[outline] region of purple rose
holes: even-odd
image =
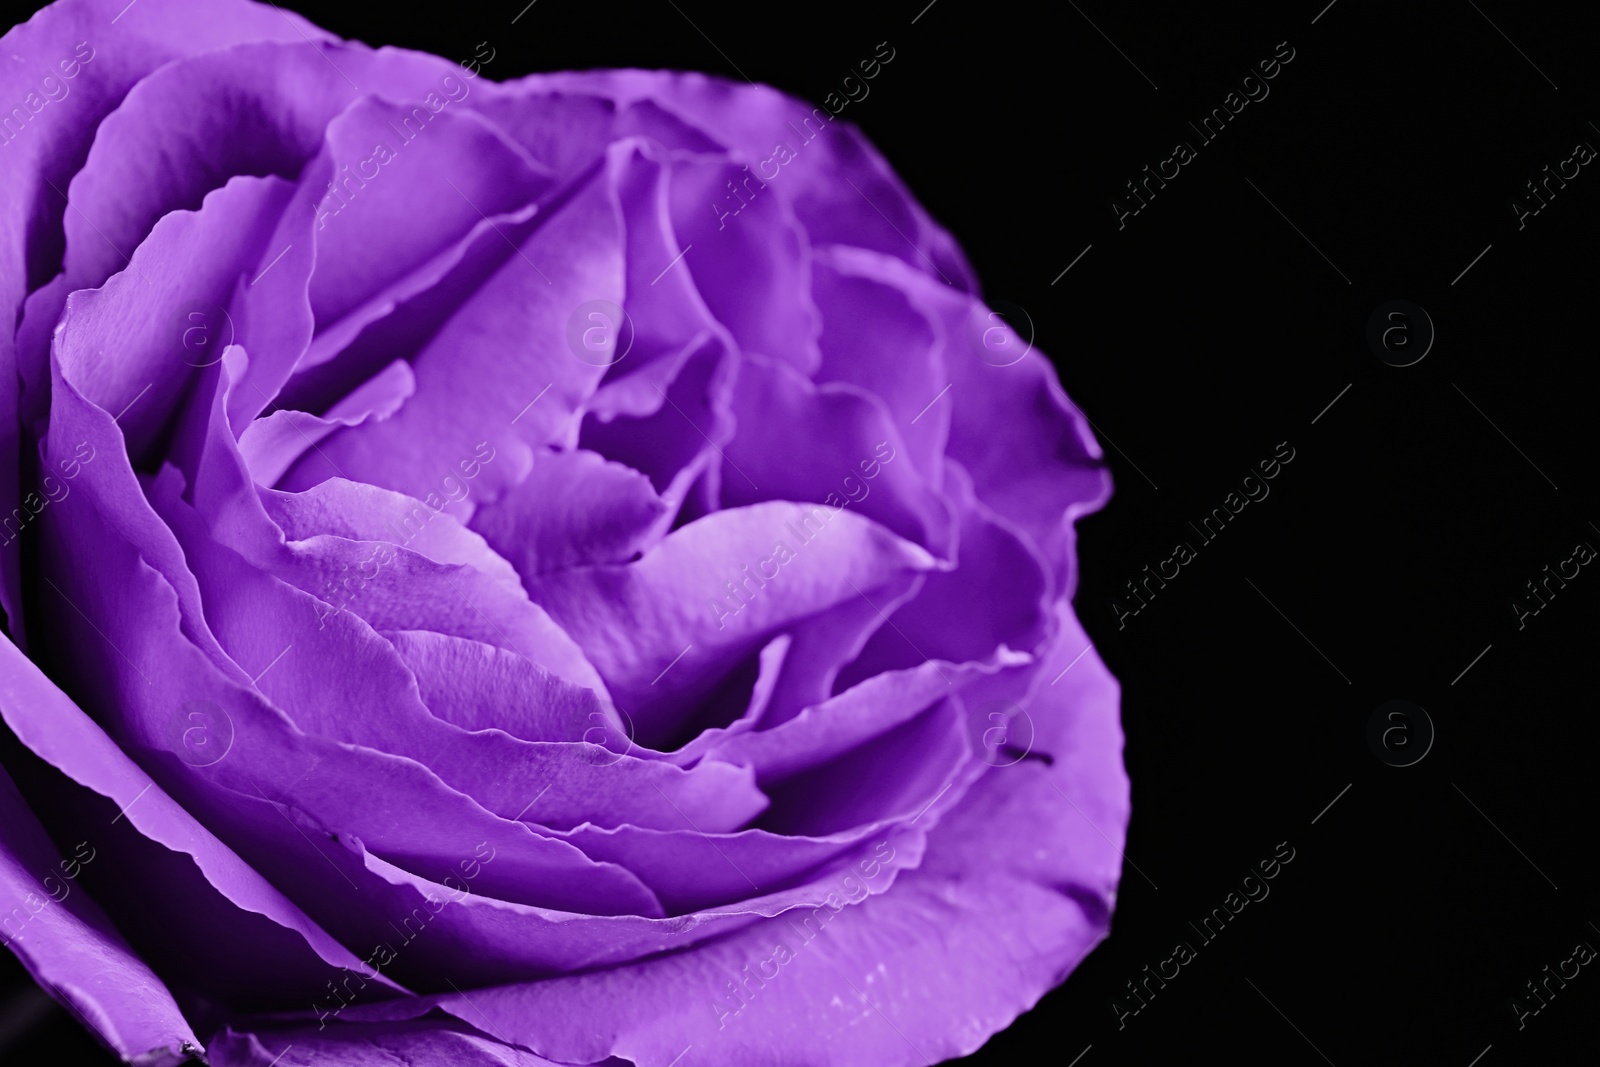
[[[0,43],[0,295],[15,326],[0,335],[0,607],[0,937],[44,987],[131,1062],[239,1064],[927,1064],[972,1051],[1065,977],[1108,930],[1129,810],[1116,687],[1072,611],[1075,521],[1110,493],[1100,450],[1045,360],[982,302],[965,258],[852,126],[772,90],[688,74],[603,70],[492,83],[492,55],[465,62],[341,42],[292,14],[235,0],[62,0]]]

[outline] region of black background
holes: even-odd
[[[885,40],[897,55],[846,110],[968,252],[990,299],[1020,306],[1072,397],[1097,425],[1117,486],[1108,508],[1080,523],[1078,612],[1121,686],[1134,812],[1112,935],[1063,985],[966,1063],[1104,1066],[1232,1056],[1276,1064],[1429,1063],[1490,1066],[1595,1061],[1600,967],[1588,966],[1520,1030],[1510,1002],[1581,940],[1600,948],[1594,857],[1595,650],[1600,628],[1600,567],[1588,566],[1520,629],[1511,602],[1583,540],[1600,548],[1594,433],[1593,251],[1600,178],[1589,164],[1519,229],[1511,199],[1584,140],[1600,148],[1592,51],[1596,27],[1573,6],[1308,0],[1270,4],[1042,6],[1033,0],[709,5],[693,0],[544,0],[425,8],[287,5],[340,35],[469,58],[484,40],[496,51],[486,77],[608,65],[696,69],[763,82],[818,102]],[[1366,741],[1369,715],[1391,698],[1422,705],[1437,733],[1424,759],[1406,768],[1385,765]],[[1366,342],[1368,315],[1395,298],[1426,308],[1438,335],[1421,363],[1388,366]],[[1188,530],[1282,441],[1296,457],[1211,545]],[[1296,857],[1212,944],[1189,930],[1282,841]],[[1189,128],[1286,40],[1295,56],[1212,144]],[[56,1009],[4,1062],[102,1062],[71,1020]],[[1121,627],[1110,602],[1183,539],[1199,556]],[[1120,228],[1110,201],[1184,139],[1198,156]],[[1113,1001],[1183,940],[1199,955],[1120,1027]],[[26,981],[6,955],[6,997]]]

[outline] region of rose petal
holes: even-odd
[[[371,486],[339,481],[311,494],[262,494],[298,537],[290,544],[269,518],[221,415],[234,365],[226,359],[213,373],[209,416],[202,403],[207,391],[199,388],[171,447],[175,459],[184,465],[192,484],[191,495],[214,536],[263,570],[325,600],[308,609],[320,628],[348,607],[379,630],[430,629],[491,642],[503,642],[561,676],[604,692],[598,676],[574,644],[522,590],[514,570],[478,537],[435,508]],[[311,522],[319,518],[352,537],[319,533]],[[463,477],[480,468],[476,458],[458,467]]]
[[[327,894],[327,875],[274,857],[309,844],[301,829],[283,835],[286,809],[306,811],[315,824],[358,835],[387,855],[406,856],[413,870],[450,869],[459,852],[479,840],[507,850],[507,860],[493,869],[491,890],[504,896],[596,911],[660,913],[652,895],[624,871],[591,862],[566,844],[538,837],[521,824],[497,818],[455,791],[414,761],[303,735],[257,693],[249,677],[220,648],[198,610],[198,588],[171,533],[148,507],[116,442],[116,429],[109,416],[85,402],[57,373],[48,458],[53,459],[77,440],[92,441],[103,456],[83,469],[73,493],[51,509],[46,573],[84,614],[58,618],[63,649],[110,649],[119,654],[92,670],[73,668],[99,708],[116,709],[111,726],[120,742],[148,752],[171,751],[165,734],[174,709],[192,701],[207,702],[229,718],[235,733],[234,756],[204,767],[157,767],[166,778],[188,782],[211,825],[230,825],[230,844],[247,845],[250,859],[276,871],[292,870],[317,890],[295,898],[323,915],[349,904]],[[151,675],[163,677],[174,692],[156,691]]]
[[[606,749],[614,738],[625,738],[625,727],[608,704],[604,704],[588,689],[566,682],[514,652],[488,644],[429,631],[385,631],[385,635],[416,680],[423,699],[432,714],[467,731],[498,729],[526,741],[586,741]]]
[[[0,716],[21,742],[46,763],[85,788],[110,799],[121,813],[116,820],[161,848],[191,861],[208,887],[205,896],[194,896],[194,878],[184,884],[191,894],[186,906],[198,918],[226,912],[241,942],[248,943],[262,973],[282,985],[298,971],[305,988],[313,988],[328,968],[349,966],[358,961],[254,868],[194,818],[177,797],[136,765],[101,729],[8,642],[0,639]],[[173,719],[183,729],[193,728],[189,719],[179,716]],[[246,989],[254,983],[250,975],[242,975]],[[124,873],[123,878],[133,878],[137,868]]]
[[[634,564],[571,569],[532,580],[533,595],[572,636],[596,666],[618,704],[633,717],[645,742],[671,733],[675,720],[689,712],[714,680],[784,627],[865,593],[902,589],[920,572],[937,564],[926,552],[859,516],[780,501],[709,515],[674,532]],[[763,558],[773,565],[772,589],[759,577],[738,597],[724,587],[741,559],[758,567]],[[775,546],[782,545],[786,562],[775,562]]]
[[[290,409],[280,409],[251,422],[238,437],[239,448],[254,481],[265,487],[272,487],[297,459],[340,426],[358,425],[369,419],[379,421],[392,415],[415,390],[415,380],[408,363],[398,359],[378,374],[365,382],[321,417]]]
[[[133,951],[93,900],[63,873],[81,869],[76,859],[64,861],[5,771],[0,768],[0,903],[7,905],[7,915],[0,922],[0,937],[40,985],[68,1006],[123,1058],[162,1067],[180,1064],[199,1043],[165,985]]]
[[[183,317],[197,303],[216,307],[230,302],[236,280],[272,254],[269,243],[295,187],[278,178],[237,178],[207,196],[199,211],[176,211],[164,217],[134,253],[130,267],[112,277],[101,289],[77,291],[69,298],[55,337],[54,355],[84,395],[106,411],[121,416],[130,455],[141,457],[149,449],[197,372],[182,345]]]
[[[929,661],[909,669],[886,671],[871,677],[771,728],[746,732],[711,743],[705,751],[714,758],[752,766],[759,784],[781,781],[797,773],[812,769],[903,723],[972,680],[1025,659],[1012,653],[985,663],[963,664]]]
[[[721,332],[705,331],[690,343],[681,362],[658,360],[647,372],[621,380],[628,386],[640,385],[653,390],[657,399],[638,406],[648,408],[648,415],[584,418],[579,445],[645,474],[672,514],[687,520],[687,513],[702,514],[715,509],[716,486],[727,478],[741,476],[736,469],[729,471],[722,447],[733,437],[734,424],[729,405],[737,360],[728,340]],[[625,409],[632,398],[614,394],[602,399],[607,407],[620,398]],[[656,368],[670,369],[665,382],[656,385]]]
[[[891,831],[890,820],[873,820],[832,834],[814,835],[781,834],[755,828],[729,833],[653,829],[631,826],[608,828],[581,826],[560,835],[596,859],[615,863],[637,874],[656,893],[671,916],[716,909],[736,913],[778,895],[819,902],[841,868],[874,854],[868,839],[881,840]],[[879,860],[888,870],[900,870],[912,860],[909,853],[898,853],[898,860]]]
[[[576,443],[576,412],[598,382],[601,371],[579,359],[566,345],[566,326],[572,310],[588,299],[619,299],[622,273],[620,224],[603,182],[591,181],[543,218],[543,223],[518,242],[497,273],[473,293],[412,361],[417,380],[417,392],[395,416],[383,422],[342,429],[320,445],[320,456],[353,479],[421,497],[431,490],[427,474],[445,457],[471,455],[477,442],[488,441],[496,450],[523,444]],[[299,491],[326,477],[326,467],[311,465],[308,458],[284,476],[282,487]],[[493,499],[514,479],[500,466],[470,487],[475,498]]]
[[[959,697],[951,696],[837,757],[767,788],[772,804],[757,823],[761,828],[792,835],[825,835],[868,823],[912,819],[952,789],[957,800],[965,784],[962,772],[973,761]]]
[[[993,352],[983,346],[973,324],[994,325],[982,302],[935,283],[885,256],[877,261],[878,279],[901,288],[941,326],[943,362],[951,384],[952,413],[947,454],[971,474],[980,499],[1027,534],[1050,562],[1060,590],[1069,595],[1075,589],[1074,524],[1077,518],[1102,507],[1111,494],[1111,479],[1088,421],[1067,397],[1051,363],[1012,333],[1008,345],[1026,354],[1015,362],[997,366]]]
[[[894,612],[887,624],[875,632],[855,661],[843,670],[835,684],[843,689],[888,670],[908,669],[931,658],[956,663],[984,661],[1002,650],[1030,652],[1042,646],[1053,632],[1054,580],[1046,562],[1024,536],[973,498],[971,480],[955,461],[948,461],[946,486],[961,517],[959,554],[956,568],[929,575],[916,596]]]
[[[940,486],[943,472],[942,456],[948,432],[951,406],[942,393],[948,382],[939,355],[937,326],[898,289],[875,279],[878,255],[847,247],[835,246],[813,249],[812,295],[822,315],[823,331],[818,343],[823,359],[815,376],[816,382],[845,381],[881,398],[903,440],[909,461],[935,489]]]
[[[555,91],[604,94],[622,109],[647,98],[733,148],[742,164],[788,202],[814,245],[847,244],[876,250],[898,258],[937,281],[970,293],[978,290],[975,277],[955,241],[927,215],[864,136],[847,122],[836,122],[831,110],[802,103],[767,86],[735,83],[697,73],[630,70],[561,72],[526,79],[516,87],[528,93]]]
[[[700,154],[720,154],[726,151],[727,146],[711,137],[706,131],[648,99],[641,99],[631,103],[616,116],[612,132],[614,138],[621,138],[633,136],[641,137],[672,150]]]
[[[1130,811],[1129,782],[1122,760],[1123,736],[1119,715],[1120,689],[1069,604],[1056,605],[1056,639],[1020,702],[1033,726],[1032,752],[1049,756],[994,768],[968,791],[967,797],[941,819],[924,869],[931,878],[954,880],[982,864],[991,871],[1069,890],[1104,936],[1123,868],[1122,852]]]
[[[1029,706],[1056,754],[1052,765],[1037,761],[991,770],[931,833],[927,857],[917,869],[901,873],[891,892],[781,916],[696,948],[623,967],[427,1000],[558,1061],[596,1063],[611,1055],[637,1063],[668,1062],[690,1045],[712,1049],[729,1062],[765,1067],[791,1064],[797,1047],[841,1067],[929,1064],[969,1054],[1057,984],[1107,933],[1128,809],[1115,684],[1096,656],[1085,656]],[[1078,656],[1081,631],[1063,606],[1059,625],[1063,635],[1040,677],[1051,677]]]
[[[325,152],[333,170],[329,186],[314,198],[317,265],[311,279],[310,300],[319,325],[336,323],[375,294],[384,291],[456,243],[484,218],[515,211],[535,200],[553,184],[549,172],[480,116],[459,107],[444,110],[451,101],[434,93],[432,104],[401,104],[366,96],[327,124]]]
[[[461,1067],[559,1067],[563,1066],[467,1030],[465,1024],[448,1029],[435,1020],[357,1025],[337,1023],[329,1027],[239,1033],[227,1027],[211,1041],[209,1059],[213,1067],[276,1067],[292,1049],[312,1063],[336,1063],[343,1067],[391,1067],[395,1064],[447,1063]]]
[[[565,182],[604,156],[611,138],[616,106],[607,98],[592,93],[551,91],[536,77],[493,88],[477,103],[478,111]]]
[[[344,396],[397,357],[414,355],[419,341],[428,338],[455,313],[486,276],[503,262],[511,235],[525,235],[540,211],[539,204],[529,204],[513,211],[479,219],[463,237],[355,307],[336,322],[318,322],[317,331],[278,400],[282,406],[318,411]]]
[[[306,35],[297,35],[293,44],[251,43],[178,61],[142,80],[106,121],[68,191],[74,209],[65,216],[66,253],[60,278],[31,297],[19,340],[31,408],[42,412],[46,342],[70,291],[99,285],[129,262],[128,257],[168,211],[198,209],[206,195],[235,177],[275,175],[292,181],[306,171],[316,189],[248,275],[252,279],[280,254],[290,256],[290,265],[277,268],[304,281],[312,251],[308,228],[324,183],[334,176],[307,168],[330,120],[358,96],[352,73],[370,90],[406,97],[453,68],[439,58],[390,50],[375,53],[361,45],[332,44],[329,57]],[[292,305],[280,303],[277,316],[259,316],[252,344],[261,356],[269,354],[260,332],[283,328],[301,344],[310,319],[283,314]],[[190,312],[215,306],[210,293],[187,293]],[[210,107],[191,107],[195,92],[205,93]],[[284,354],[289,366],[298,358],[300,344]],[[260,303],[261,293],[251,292],[246,303]],[[274,279],[269,288],[282,290],[282,280]],[[283,94],[286,83],[300,91]]]
[[[297,15],[238,0],[219,0],[197,19],[188,0],[146,0],[139,17],[117,27],[116,48],[96,50],[94,45],[121,11],[117,0],[63,0],[44,9],[0,38],[0,54],[11,58],[0,72],[4,100],[24,102],[25,124],[0,155],[0,186],[8,190],[0,215],[0,304],[8,322],[17,323],[25,296],[59,269],[64,241],[62,229],[68,183],[83,161],[101,121],[141,79],[172,59],[248,40],[331,40],[331,36]],[[19,427],[16,420],[19,366],[13,330],[0,330],[0,502],[8,511],[18,494]],[[20,633],[17,547],[0,545],[0,608],[10,616],[14,633]],[[60,74],[67,91],[59,100],[47,101],[36,93],[42,70]],[[34,121],[47,105],[52,109],[47,121]],[[35,113],[29,93],[39,102]]]
[[[742,364],[732,406],[740,431],[726,449],[729,463],[749,477],[724,480],[721,499],[724,507],[742,506],[761,500],[807,501],[851,509],[941,557],[948,557],[954,548],[955,522],[948,505],[910,462],[892,463],[905,445],[880,399],[852,385],[837,383],[817,387],[788,366],[751,355]],[[795,442],[807,439],[807,448],[796,449]]]
[[[624,225],[626,237],[625,305],[629,344],[625,349],[614,348],[602,355],[616,366],[607,377],[629,376],[658,359],[670,357],[716,321],[697,289],[691,271],[683,269],[684,244],[675,231],[669,208],[674,168],[654,146],[633,139],[611,145],[606,156],[607,172]]]
[[[762,647],[755,665],[756,675],[750,687],[749,699],[742,714],[725,726],[715,726],[701,730],[687,743],[669,752],[657,755],[681,766],[690,765],[727,739],[734,738],[754,729],[766,714],[777,688],[778,681],[794,639],[790,633],[781,633]],[[747,759],[736,757],[726,762],[747,763]]]
[[[487,984],[523,982],[531,978],[624,964],[642,957],[680,951],[720,938],[774,916],[816,908],[833,894],[855,899],[889,891],[899,873],[920,863],[925,840],[921,830],[887,827],[862,839],[873,844],[846,850],[840,859],[813,873],[810,881],[723,906],[671,917],[565,915],[498,900],[475,891],[494,862],[481,864],[479,878],[463,893],[464,871],[453,872],[449,886],[431,882],[361,848],[359,841],[344,841],[351,854],[363,857],[367,871],[384,879],[375,887],[369,878],[363,882],[368,907],[383,915],[402,916],[401,931],[373,920],[366,943],[387,943],[400,950],[391,972],[418,989],[443,991],[439,968],[458,973],[462,959],[471,959],[476,980]],[[415,1018],[432,1010],[438,995],[351,1005],[340,1017],[348,1022]]]
[[[394,647],[351,613],[321,613],[311,597],[252,567],[230,550],[208,539],[197,517],[176,496],[176,480],[160,479],[151,500],[183,546],[211,629],[231,659],[257,675],[256,686],[305,732],[415,760],[501,818],[519,819],[536,798],[542,798],[530,821],[562,829],[589,819],[599,825],[677,825],[679,816],[693,820],[711,832],[743,825],[767,806],[750,773],[725,763],[705,762],[687,771],[668,764],[628,757],[597,760],[578,742],[528,742],[497,730],[467,732],[431,714]],[[330,678],[321,657],[334,656],[345,668]]]
[[[476,509],[471,525],[498,554],[510,562],[520,574],[531,576],[576,566],[625,562],[651,545],[665,532],[662,527],[671,517],[671,511],[646,478],[633,468],[606,460],[595,452],[580,449],[568,452],[544,452],[536,455],[530,476],[495,502]]]
[[[802,373],[812,374],[820,362],[816,341],[822,324],[810,299],[810,253],[802,232],[782,199],[761,193],[761,181],[735,165],[715,159],[681,159],[672,166],[670,193],[672,228],[677,239],[683,242],[682,262],[673,268],[662,262],[662,271],[682,269],[689,273],[706,307],[730,331],[742,349],[783,360]]]
[[[298,494],[261,490],[258,494],[262,509],[288,542],[312,542],[319,538],[376,543],[390,542],[437,563],[466,566],[510,589],[519,588],[517,572],[478,535],[460,524],[448,509],[438,509],[400,493],[341,478],[332,478]],[[197,493],[196,498],[204,510],[206,499]]]
[[[792,629],[793,643],[759,726],[767,730],[788,721],[806,708],[820,703],[834,693],[839,672],[858,657],[868,640],[884,625],[898,608],[915,597],[925,581],[923,574],[897,588],[868,592],[859,591],[856,597],[799,623]]]
[[[321,145],[328,125],[363,93],[381,93],[402,100],[423,95],[441,75],[454,70],[450,62],[417,52],[373,51],[361,45],[336,42],[317,44],[291,31],[288,43],[249,43],[173,63],[140,81],[101,126],[87,158],[69,189],[76,210],[66,217],[67,256],[63,269],[74,288],[97,284],[126,264],[117,250],[130,251],[168,211],[195,208],[206,193],[238,175],[296,177]],[[194,107],[196,94],[204,94],[206,107]]]

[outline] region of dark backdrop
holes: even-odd
[[[1600,949],[1594,856],[1595,664],[1600,572],[1572,558],[1580,541],[1600,548],[1593,410],[1594,244],[1600,177],[1573,157],[1579,141],[1600,148],[1591,20],[1555,5],[1532,9],[1497,0],[1397,5],[1366,0],[1164,5],[1016,0],[711,5],[695,0],[516,0],[423,8],[288,4],[341,35],[469,58],[482,40],[496,51],[487,76],[598,66],[676,67],[747,77],[819,101],[884,40],[897,54],[848,111],[971,256],[992,304],[1005,300],[1099,430],[1117,485],[1109,507],[1081,524],[1078,612],[1121,685],[1134,813],[1112,936],[1061,987],[966,1063],[1102,1066],[1218,1056],[1284,1064],[1593,1062],[1600,973],[1589,965],[1520,1024],[1512,1002],[1584,941]],[[1283,443],[1294,457],[1211,543],[1192,529]],[[1264,60],[1293,55],[1209,144],[1191,128]],[[1294,856],[1211,942],[1193,929],[1276,850]],[[91,1045],[58,1010],[13,1062],[65,1062]],[[1163,165],[1180,139],[1196,153],[1138,212],[1124,185]],[[1182,540],[1196,555],[1140,606],[1124,585],[1162,566]],[[1374,311],[1407,300],[1385,343],[1368,343]],[[1527,591],[1548,567],[1578,574],[1537,602]],[[1539,187],[1543,208],[1522,187],[1550,169],[1577,175]],[[1177,977],[1127,993],[1149,966]],[[1188,964],[1163,963],[1182,940],[1196,952]]]

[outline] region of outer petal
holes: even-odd
[[[823,331],[819,344],[823,359],[815,380],[848,382],[880,396],[905,441],[910,460],[936,488],[943,474],[942,457],[948,433],[950,404],[939,402],[946,381],[935,324],[899,290],[874,279],[878,255],[847,247],[814,248],[813,295],[822,313]]]
[[[1102,506],[1111,496],[1111,477],[1088,421],[1069,400],[1051,363],[1011,333],[1003,351],[1025,351],[1022,359],[999,366],[980,340],[993,321],[981,300],[941,285],[890,257],[877,257],[875,277],[900,288],[940,326],[942,361],[950,384],[951,420],[946,454],[970,472],[979,499],[1026,533],[1051,564],[1058,590],[1070,595],[1075,588],[1074,521]],[[866,271],[873,256],[854,256],[857,269]]]
[[[912,1067],[969,1054],[1057,984],[1107,934],[1128,810],[1115,682],[1092,651],[1028,703],[1052,759],[993,769],[933,829],[921,868],[901,874],[891,892],[779,917],[689,951],[594,973],[437,998],[453,1015],[559,1062],[595,1063],[613,1055],[638,1064],[668,1063],[692,1044],[698,1056],[748,1067]],[[1060,640],[1040,676],[1050,678],[1082,652],[1082,631],[1067,607],[1060,608]]]
[[[165,985],[131,949],[97,905],[64,875],[70,862],[75,870],[83,853],[64,861],[4,770],[0,769],[0,926],[0,939],[25,965],[34,979],[67,1005],[125,1059],[150,1067],[166,1067],[182,1062],[198,1042]]]
[[[27,292],[45,282],[60,264],[67,183],[83,161],[101,119],[118,105],[134,83],[171,59],[246,41],[331,40],[331,36],[294,14],[238,0],[216,0],[199,19],[188,0],[143,0],[137,12],[123,12],[119,0],[61,0],[0,37],[0,100],[22,101],[47,72],[60,77],[73,68],[67,95],[34,115],[25,108],[21,134],[8,138],[0,155],[0,188],[7,190],[0,213],[0,319],[14,325]],[[17,367],[12,327],[0,328],[0,502],[8,512],[16,498],[19,455]],[[18,624],[16,547],[0,548],[0,607]]]
[[[620,110],[646,99],[734,149],[769,190],[787,199],[814,244],[853,244],[893,255],[938,282],[972,293],[978,288],[971,270],[952,238],[929,217],[857,128],[836,120],[825,108],[813,107],[766,86],[750,86],[700,74],[628,70],[609,70],[533,76],[505,87],[511,93],[569,92],[599,94],[610,98]],[[710,203],[700,209],[715,221]]]
[[[477,1034],[464,1026],[445,1027],[435,1019],[411,1022],[359,1024],[337,1023],[327,1028],[284,1029],[242,1034],[227,1028],[212,1041],[209,1059],[213,1067],[274,1067],[281,1063],[336,1064],[340,1067],[393,1067],[397,1064],[448,1064],[454,1067],[559,1067],[563,1066]],[[291,1051],[305,1059],[286,1058]]]
[[[761,784],[782,780],[819,765],[903,723],[964,684],[1004,666],[1026,662],[1026,657],[1010,654],[985,664],[953,664],[929,660],[909,669],[888,671],[871,677],[769,729],[744,732],[710,743],[707,754],[713,758],[752,765]]]
[[[1028,539],[973,499],[971,479],[952,461],[946,481],[962,520],[958,564],[954,569],[929,575],[916,597],[897,610],[889,623],[877,630],[856,660],[841,673],[838,685],[849,686],[889,670],[912,667],[930,658],[958,663],[984,660],[1005,649],[1033,652],[1053,633],[1051,572]]]
[[[155,844],[191,860],[230,916],[235,935],[257,955],[258,972],[290,985],[288,976],[299,970],[304,988],[315,988],[320,974],[359,963],[356,958],[330,937],[256,871],[206,829],[186,809],[138,767],[112,740],[8,642],[0,639],[0,718],[32,752],[86,789],[110,799],[123,811],[118,819]],[[187,910],[197,918],[213,912],[212,904],[190,899]]]

